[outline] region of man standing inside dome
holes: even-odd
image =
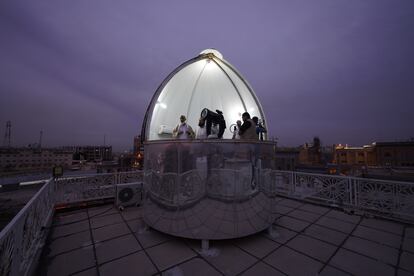
[[[250,118],[250,114],[248,112],[244,112],[242,115],[243,124],[240,127],[239,131],[240,139],[253,140],[258,140],[258,136],[256,132],[256,125],[254,121]]]
[[[180,116],[180,121],[181,123],[176,126],[173,130],[173,137],[179,139],[193,139],[195,135],[193,130],[190,125],[189,126],[186,122],[186,117],[183,115]]]

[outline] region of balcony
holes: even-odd
[[[104,174],[49,180],[0,234],[0,275],[208,275],[414,275],[414,183],[385,181],[284,171],[264,170],[261,175],[258,187],[276,194],[274,213],[276,219],[271,229],[242,238],[209,242],[211,247],[202,249],[200,240],[174,237],[147,227],[143,222],[143,207],[129,207],[121,211],[113,205],[117,184],[143,180],[142,171],[116,174]],[[186,225],[191,228],[190,219]]]

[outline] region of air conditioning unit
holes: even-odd
[[[173,133],[173,129],[175,128],[165,125],[160,125],[158,132],[158,134],[162,135],[165,134],[171,134]]]
[[[116,206],[120,207],[135,206],[140,205],[142,201],[143,187],[143,182],[132,182],[134,183],[117,184],[116,187]]]

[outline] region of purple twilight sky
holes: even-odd
[[[323,144],[342,143],[361,145],[376,141],[408,139],[414,135],[414,0],[394,0],[240,1],[109,1],[105,0],[37,1],[3,0],[0,4],[0,126],[2,142],[7,119],[12,121],[12,145],[17,146],[37,142],[42,128],[44,146],[83,144],[103,144],[103,137],[119,151],[132,148],[133,136],[139,133],[144,113],[151,97],[162,80],[178,65],[195,56],[205,48],[216,48],[237,68],[253,87],[265,111],[271,135],[278,137],[280,145],[295,146],[311,140],[315,135],[319,135]]]

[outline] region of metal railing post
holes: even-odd
[[[353,186],[354,186],[353,183],[353,179],[350,177],[348,177],[348,185],[349,201],[351,202],[349,202],[352,207],[354,203],[353,195],[354,197]]]
[[[359,180],[355,179],[354,178],[353,193],[354,195],[353,200],[355,208],[359,209],[359,202],[358,198],[359,194],[358,195],[358,190],[360,183],[359,185]]]
[[[400,206],[400,202],[398,194],[399,194],[399,184],[394,184],[393,187],[393,208],[392,213],[399,213]]]

